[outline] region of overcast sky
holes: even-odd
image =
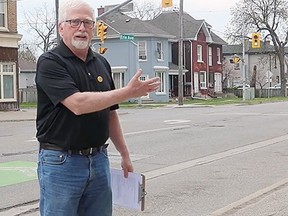
[[[224,39],[224,34],[226,27],[229,22],[231,18],[230,11],[231,7],[235,5],[236,0],[183,0],[183,5],[184,11],[188,13],[196,19],[204,19],[212,26],[212,30],[218,35]],[[28,11],[32,12],[35,11],[35,8],[42,8],[45,2],[51,9],[55,8],[55,0],[18,0],[18,30],[21,35],[22,33],[24,38],[29,37],[29,33],[25,32],[21,26],[25,25],[24,24],[23,13]],[[127,0],[85,0],[88,2],[96,9],[101,6],[109,5],[118,4],[125,2]],[[156,5],[160,7],[162,0],[133,0],[136,2],[141,4],[141,2],[152,2]],[[174,0],[173,3],[174,6],[179,7],[180,0]]]

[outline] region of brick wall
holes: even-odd
[[[10,32],[16,33],[17,31],[17,1],[8,1],[8,28]]]
[[[17,48],[1,47],[0,48],[0,61],[5,62],[17,62],[18,60],[18,50]]]

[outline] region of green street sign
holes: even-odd
[[[122,34],[120,36],[120,40],[134,40],[134,35]]]

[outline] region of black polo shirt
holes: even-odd
[[[93,53],[90,48],[86,61],[84,62],[73,54],[67,46],[62,42],[54,49],[45,53],[40,56],[37,63],[36,82],[38,98],[37,115],[36,125],[37,127],[37,138],[39,142],[46,142],[58,145],[67,149],[78,150],[87,148],[101,146],[106,142],[109,136],[109,114],[110,110],[114,110],[119,108],[117,104],[109,108],[96,112],[77,116],[68,109],[60,102],[67,97],[77,92],[109,91],[115,89],[111,73],[111,67],[104,57],[97,53]]]

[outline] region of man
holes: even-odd
[[[116,110],[119,108],[117,104],[128,99],[143,96],[150,92],[155,91],[159,86],[159,78],[153,78],[146,81],[139,81],[141,71],[138,71],[126,86],[120,89],[115,89],[109,64],[104,57],[92,52],[89,46],[93,35],[95,23],[94,9],[82,0],[68,0],[61,3],[59,10],[59,32],[62,38],[60,44],[53,50],[43,54],[38,60],[37,65],[36,81],[38,97],[37,124],[37,138],[40,144],[38,168],[38,175],[40,187],[40,212],[42,216],[112,216],[112,197],[110,183],[110,173],[106,142],[109,137],[122,157],[121,165],[126,178],[129,172],[133,172],[133,168],[121,128]]]

